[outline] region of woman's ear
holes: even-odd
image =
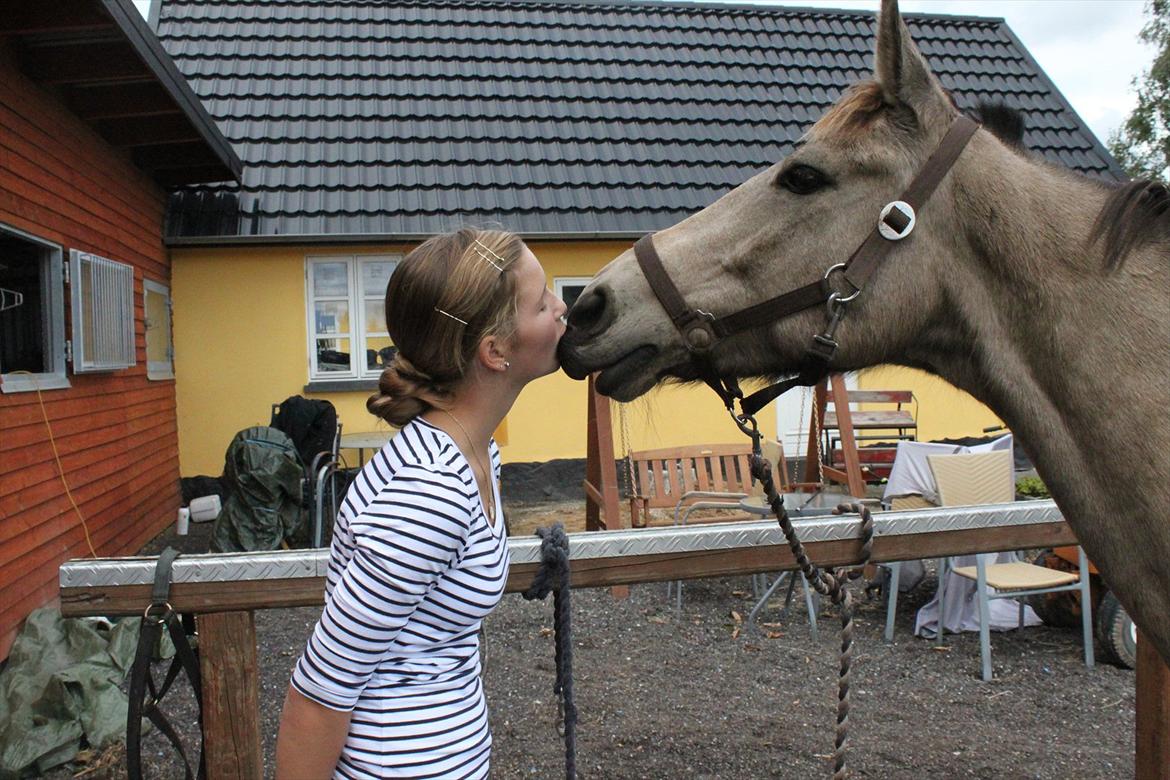
[[[480,340],[477,352],[477,359],[487,370],[503,372],[509,367],[507,358],[508,348],[508,342],[495,335],[489,335]]]

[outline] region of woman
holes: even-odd
[[[499,451],[491,435],[529,381],[557,370],[556,346],[564,330],[565,305],[548,290],[542,265],[517,236],[505,232],[465,229],[432,238],[409,254],[391,276],[385,298],[386,324],[398,351],[366,406],[371,412],[402,430],[364,467],[349,490],[337,518],[328,571],[325,609],[294,672],[284,707],[277,745],[277,778],[479,778],[488,776],[491,739],[481,681],[478,633],[482,620],[500,600],[509,566],[498,491]]]

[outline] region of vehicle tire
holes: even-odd
[[[1095,619],[1097,636],[1104,660],[1131,669],[1136,667],[1136,627],[1112,591],[1107,591],[1101,599]]]

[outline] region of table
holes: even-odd
[[[339,444],[340,449],[356,449],[359,454],[358,465],[359,469],[364,463],[364,453],[366,449],[377,450],[384,446],[394,435],[395,431],[383,430],[364,432],[342,433]]]

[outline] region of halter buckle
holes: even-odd
[[[716,317],[711,313],[696,308],[683,326],[685,343],[689,352],[697,354],[704,354],[710,351],[717,340],[713,325]]]
[[[891,201],[881,210],[877,226],[880,234],[889,241],[897,241],[905,238],[912,232],[916,224],[916,216],[914,208],[904,201]]]

